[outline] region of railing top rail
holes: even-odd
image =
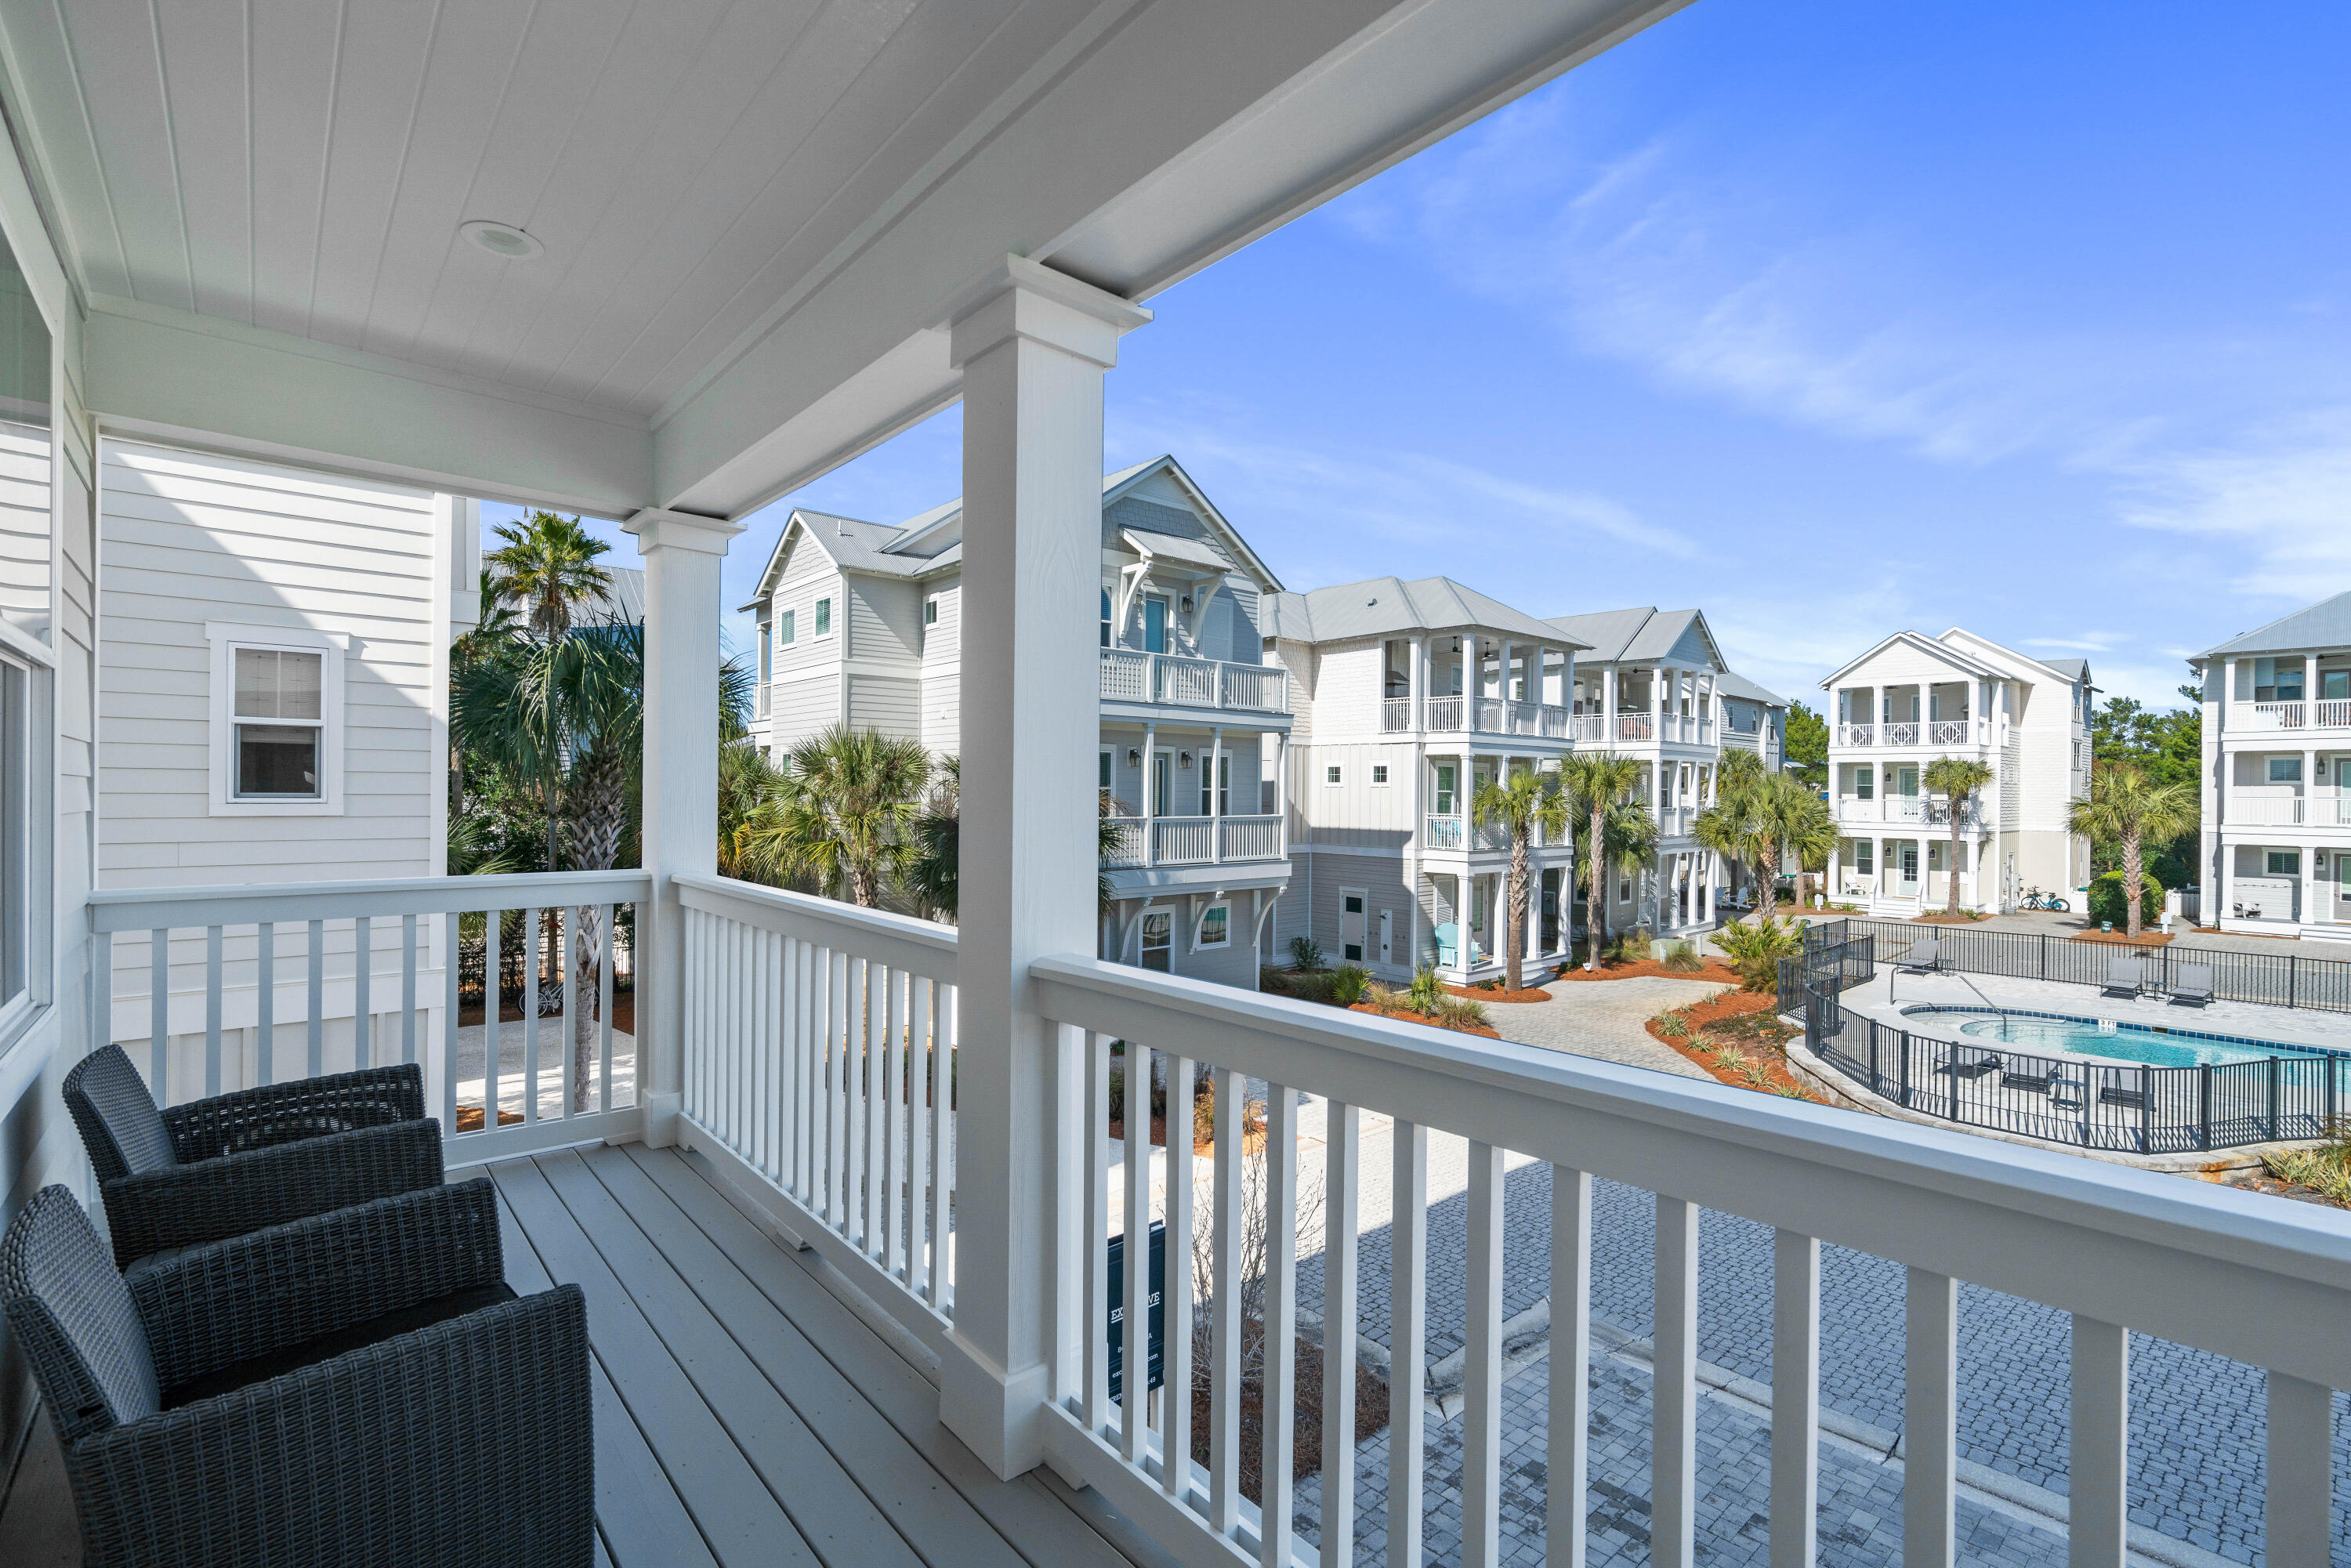
[[[952,981],[956,978],[956,934],[955,927],[919,918],[720,876],[682,873],[674,877],[683,904],[783,935],[834,946],[931,978]]]
[[[2335,1329],[2351,1305],[2351,1215],[2279,1204],[2158,1173],[1822,1106],[1800,1106],[1738,1089],[1391,1020],[1067,955],[1031,964],[1040,1012],[1065,1023],[1134,1040],[1176,1039],[1192,1058],[1872,1253],[2338,1387],[2351,1382],[2351,1346]]]
[[[636,902],[650,892],[650,875],[639,869],[158,888],[97,889],[87,895],[92,932],[100,933],[306,920],[467,913],[519,908]]]

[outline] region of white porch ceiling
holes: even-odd
[[[939,321],[959,290],[1009,252],[1044,260],[1131,298],[1150,293],[1680,4],[1682,0],[0,0],[9,98],[73,275],[91,308],[91,402],[131,429],[189,434],[611,512],[649,503],[737,514],[953,398]],[[539,260],[504,261],[456,237],[474,218],[518,225],[546,246]]]

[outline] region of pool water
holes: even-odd
[[[2189,1067],[2255,1061],[2274,1055],[2307,1055],[2285,1045],[2258,1046],[2168,1035],[2128,1025],[2119,1025],[2111,1032],[2102,1031],[2095,1024],[2063,1019],[2016,1017],[1976,1019],[1961,1025],[1959,1032],[1967,1037],[1997,1041],[2021,1051],[2047,1053],[2063,1052],[2146,1063],[2161,1067]]]

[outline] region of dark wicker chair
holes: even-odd
[[[117,1263],[125,1269],[152,1254],[216,1240],[390,1195],[440,1186],[443,1176],[440,1127],[423,1115],[421,1070],[411,1063],[293,1082],[160,1109],[124,1051],[112,1044],[93,1052],[68,1073],[63,1092],[99,1181]]]
[[[55,1185],[38,1193],[0,1240],[0,1308],[32,1371],[61,1444],[89,1566],[237,1564],[253,1568],[499,1563],[506,1568],[588,1568],[593,1554],[592,1428],[584,1300],[575,1285],[518,1299],[504,1284],[495,1193],[486,1179],[383,1199],[192,1249],[127,1278],[116,1270],[72,1193]]]

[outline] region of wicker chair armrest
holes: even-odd
[[[437,1121],[426,1119],[353,1130],[116,1178],[101,1187],[117,1262],[121,1268],[159,1250],[214,1241],[403,1192],[439,1186],[443,1178],[441,1133]]]
[[[164,1108],[162,1113],[178,1159],[184,1164],[345,1130],[420,1119],[424,1115],[421,1067],[411,1062],[263,1086]]]
[[[468,1314],[249,1386],[91,1436],[66,1453],[89,1564],[114,1568],[223,1563],[270,1568],[331,1563],[359,1568],[499,1563],[502,1568],[588,1568],[593,1553],[593,1460],[585,1299],[569,1285]]]
[[[127,1281],[148,1337],[159,1383],[167,1389],[240,1361],[257,1358],[358,1322],[450,1294],[498,1282],[503,1277],[502,1249],[494,1184],[481,1178],[388,1197],[203,1246],[132,1273]]]

